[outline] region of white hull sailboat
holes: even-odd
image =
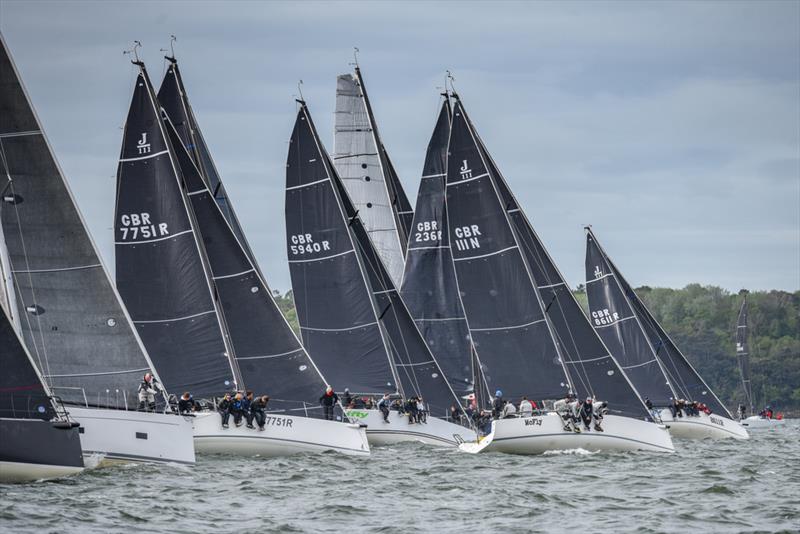
[[[602,425],[603,431],[593,430],[577,432],[565,429],[560,415],[552,412],[541,416],[522,417],[499,419],[492,422],[491,432],[476,442],[464,443],[459,446],[461,451],[474,454],[482,452],[501,452],[514,454],[533,455],[556,451],[572,451],[579,450],[591,452],[606,451],[620,452],[637,451],[662,452],[667,453],[675,451],[669,434],[664,426],[631,418],[609,415],[604,418]]]
[[[668,427],[669,431],[674,437],[686,439],[719,439],[732,438],[740,440],[745,440],[749,438],[747,431],[740,423],[722,415],[701,413],[695,416],[685,416],[673,418],[669,409],[663,409],[660,414],[661,422]]]
[[[434,417],[428,416],[425,423],[409,423],[408,415],[394,411],[390,411],[388,423],[384,421],[382,413],[375,409],[353,409],[345,411],[349,417],[366,425],[366,432],[370,445],[375,446],[391,445],[404,442],[418,442],[430,445],[455,447],[465,441],[475,441],[476,433],[471,429],[455,423]]]
[[[130,462],[192,464],[196,463],[191,422],[185,417],[174,414],[153,413],[127,410],[104,409],[80,407],[68,407],[70,417],[78,423],[84,459],[97,461],[99,466]]]
[[[784,425],[785,420],[764,417],[756,415],[745,418],[740,421],[741,426],[747,429],[763,429],[779,427]]]
[[[356,423],[345,423],[312,418],[267,413],[266,418],[265,430],[251,429],[244,425],[236,427],[231,419],[229,428],[223,428],[220,415],[214,412],[199,413],[193,420],[195,448],[199,454],[230,454],[272,457],[314,452],[334,451],[350,456],[368,456],[371,452],[364,427]]]

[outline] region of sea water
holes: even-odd
[[[676,454],[637,453],[593,454],[580,451],[539,456],[492,454],[468,455],[453,449],[410,444],[375,448],[370,458],[353,458],[331,453],[281,458],[254,458],[199,456],[195,467],[130,465],[90,470],[80,475],[56,481],[0,486],[0,532],[317,532],[575,532],[800,532],[800,421],[789,421],[780,428],[751,431],[750,441],[675,440]]]

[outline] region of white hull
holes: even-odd
[[[407,416],[395,411],[390,411],[389,423],[384,422],[381,412],[375,409],[351,409],[346,411],[349,417],[367,425],[366,432],[370,445],[375,446],[390,445],[403,442],[419,442],[431,445],[456,447],[462,441],[474,441],[477,437],[473,430],[457,424],[429,416],[426,423],[409,424]]]
[[[715,414],[709,415],[701,412],[698,416],[684,416],[673,419],[669,409],[663,409],[660,414],[662,423],[668,427],[670,434],[674,437],[688,439],[725,439],[730,438],[744,440],[749,438],[747,431],[742,425],[731,419]]]
[[[150,413],[133,411],[76,407],[68,407],[70,418],[80,424],[81,430],[80,438],[84,457],[88,459],[99,459],[100,466],[118,463],[140,462],[145,463],[166,463],[195,464],[195,457],[192,436],[192,425],[188,418],[171,414]]]
[[[77,467],[53,465],[37,464],[16,462],[0,461],[0,482],[5,483],[20,483],[52,479],[77,474],[83,471],[84,467]]]
[[[561,416],[555,413],[549,413],[541,416],[511,418],[492,421],[492,432],[477,442],[464,443],[459,446],[460,450],[471,453],[488,452],[499,452],[530,455],[541,454],[549,451],[582,450],[591,452],[602,451],[628,451],[675,452],[671,437],[664,426],[631,418],[609,415],[605,416],[602,426],[603,432],[593,430],[577,433],[564,430]]]
[[[740,424],[747,429],[759,429],[774,428],[778,426],[782,426],[786,421],[782,419],[769,419],[758,416],[752,416],[740,421]]]
[[[202,412],[194,418],[194,440],[197,453],[222,454],[232,454],[248,456],[263,456],[270,457],[312,452],[334,451],[353,456],[366,456],[371,453],[365,430],[361,425],[296,416],[267,414],[265,430],[249,429],[244,425],[236,427],[231,416],[229,428],[223,430],[220,415],[215,412]]]

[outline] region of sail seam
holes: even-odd
[[[555,287],[562,285],[566,285],[566,283],[564,282],[558,282],[560,283],[552,284],[548,285],[538,286],[539,289],[545,289]]]
[[[472,178],[457,181],[448,183],[447,182],[446,187],[449,187],[461,184],[487,177],[490,175],[488,173],[484,173],[479,175]]]
[[[429,364],[435,362],[435,360],[431,360],[422,362],[414,363],[396,363],[396,366],[401,367],[411,367]]]
[[[319,180],[305,184],[303,184],[295,186],[286,187],[286,190],[293,190],[298,189],[325,182],[330,180],[329,178],[326,178]]]
[[[300,263],[316,261],[320,261],[336,257],[345,255],[354,252],[354,249],[353,249],[340,253],[323,257],[306,259],[300,260],[288,260],[289,263]]]
[[[7,138],[19,137],[37,135],[42,135],[42,130],[30,130],[32,131],[13,132],[0,134],[0,138],[4,139]]]
[[[612,276],[613,276],[614,273],[608,273],[601,276],[591,280],[587,280],[586,284],[599,281],[607,277]]]
[[[377,325],[377,321],[360,325],[352,327],[337,329],[313,328],[312,327],[300,326],[301,330],[319,331],[326,332],[337,332],[354,330],[370,326]]]
[[[568,364],[576,364],[590,362],[603,360],[608,359],[612,356],[609,355],[605,355],[600,357],[588,359],[583,359],[571,360],[565,362]]]
[[[450,249],[450,246],[435,246],[433,247],[411,247],[408,249],[409,251],[414,250],[429,250],[446,249]]]
[[[208,192],[208,189],[206,188],[202,188],[204,189],[201,189],[187,193],[188,196],[194,196],[203,193]]]
[[[115,245],[132,245],[149,243],[161,241],[170,239],[182,235],[193,232],[191,228],[177,233],[160,238],[153,239],[149,240],[139,241],[125,241],[120,242],[115,240]]]
[[[537,320],[527,323],[519,325],[515,325],[503,327],[481,328],[471,328],[470,330],[475,332],[490,331],[494,331],[515,329],[522,328],[543,322],[545,322],[544,318]]]
[[[190,319],[209,314],[213,314],[217,311],[212,309],[213,310],[206,311],[191,315],[187,316],[180,317],[168,319],[156,320],[138,320],[132,322],[139,324],[159,323],[172,322],[180,321]]]
[[[72,267],[60,268],[49,269],[27,270],[12,270],[12,273],[19,274],[44,273],[53,272],[57,272],[86,269],[98,267],[103,265],[98,263],[89,265]]]
[[[640,367],[649,364],[653,362],[658,362],[657,357],[642,363],[630,366],[624,366],[620,365],[620,367],[624,370]]]
[[[424,175],[420,177],[423,179],[425,179],[438,177],[442,177],[446,176],[446,173],[436,173],[438,174]]]
[[[463,320],[467,319],[464,317],[453,317],[451,318],[423,318],[415,319],[415,321],[424,322],[446,321]]]
[[[168,153],[168,150],[165,150],[145,156],[130,158],[121,158],[118,162],[131,162],[145,160],[160,156]]]
[[[621,322],[629,320],[634,318],[634,316],[630,316],[617,320],[612,323],[604,325],[593,325],[595,329],[603,328],[616,325],[617,324]]]
[[[146,368],[113,371],[90,373],[62,374],[57,374],[43,375],[44,377],[49,378],[83,377],[84,376],[100,376],[120,374],[126,374],[130,373],[146,371],[150,371],[150,367],[144,367]]]
[[[256,269],[253,268],[237,273],[226,275],[217,276],[211,277],[215,280],[219,280],[222,279],[231,278],[246,274],[255,271],[255,270]]]
[[[514,246],[508,247],[497,251],[482,255],[473,256],[458,258],[454,258],[454,261],[462,261],[481,258],[488,257],[502,253],[511,250],[519,248],[515,244]]]
[[[243,360],[262,359],[275,358],[297,353],[305,350],[301,347],[287,352],[278,354],[268,355],[253,356],[241,357],[236,357],[237,360]]]

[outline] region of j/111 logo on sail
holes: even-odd
[[[603,275],[603,273],[599,266],[595,266],[594,274],[595,278],[601,278]]]
[[[462,180],[472,178],[472,171],[469,167],[466,159],[465,159],[461,168],[460,169],[460,173]]]
[[[143,131],[142,137],[137,143],[137,147],[139,155],[144,154],[151,152],[151,144],[147,140],[147,133]]]

